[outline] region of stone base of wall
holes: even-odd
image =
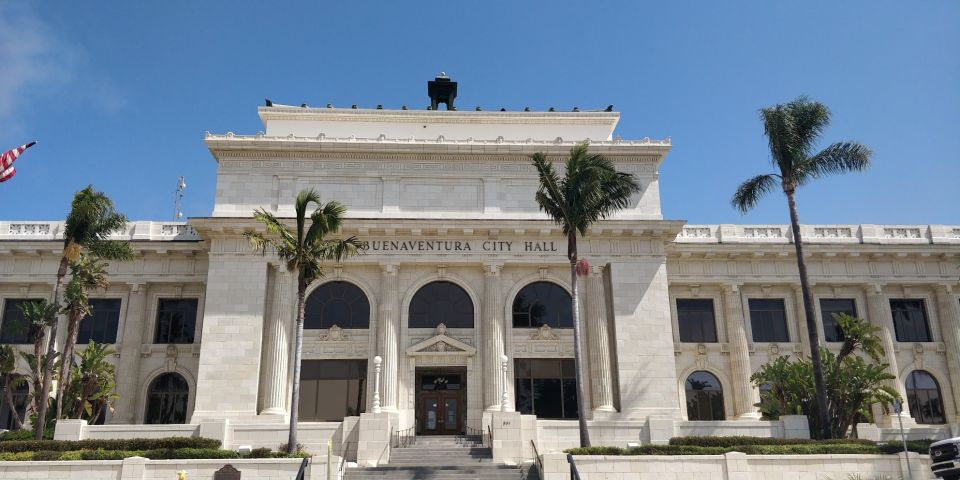
[[[132,457],[119,461],[0,462],[0,478],[6,479],[71,480],[168,480],[177,478],[177,472],[185,471],[188,479],[210,479],[214,477],[214,473],[229,464],[239,471],[242,479],[273,480],[295,480],[302,463],[302,459],[245,459],[223,460],[150,460],[140,457]],[[326,479],[327,465],[321,456],[310,461],[305,472],[305,479],[310,480]],[[334,464],[331,478],[338,480],[337,470]]]
[[[909,467],[907,454],[891,455],[749,455],[735,452],[722,455],[657,456],[573,456],[582,480],[827,480],[847,480],[848,475],[861,475],[865,480],[911,478],[910,471],[914,480],[928,479],[932,478],[929,458],[910,452]],[[566,454],[543,454],[542,459],[544,468],[542,480],[567,480],[571,479],[570,468]]]

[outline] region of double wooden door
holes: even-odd
[[[436,392],[421,392],[418,418],[419,434],[450,435],[460,434],[462,430],[461,420],[462,416],[462,406],[460,391],[438,391]]]

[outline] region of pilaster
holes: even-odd
[[[110,423],[119,423],[126,424],[139,423],[134,417],[136,409],[136,401],[139,397],[138,388],[140,377],[140,351],[144,338],[145,318],[147,307],[147,292],[148,288],[146,284],[131,284],[119,347],[120,359],[117,365],[117,391],[118,395],[116,412],[111,419]]]
[[[947,368],[954,405],[955,415],[960,416],[960,301],[954,293],[951,285],[941,284],[935,286],[936,297],[941,330],[946,349]],[[950,421],[958,422],[956,418]]]
[[[904,383],[900,375],[895,346],[895,334],[889,304],[883,293],[883,286],[879,284],[869,284],[864,287],[867,304],[867,320],[874,325],[880,327],[879,335],[885,355],[885,362],[889,365],[888,371],[897,378],[887,381],[887,385],[895,389],[900,395],[903,400],[903,410],[902,415],[905,421],[911,421]],[[879,420],[878,424],[886,426],[893,426],[897,423],[891,419],[892,415]]]
[[[610,349],[606,310],[606,305],[602,267],[593,266],[586,282],[587,331],[590,361],[591,396],[593,400],[593,408],[595,412],[615,412],[613,401],[613,381],[611,367]]]
[[[753,387],[750,380],[752,372],[746,330],[746,325],[738,283],[722,286],[729,349],[734,407],[734,414],[737,419],[752,420],[760,419],[760,415],[754,406],[759,400],[757,391]]]

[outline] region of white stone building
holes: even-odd
[[[525,430],[534,429],[546,449],[565,447],[577,435],[566,245],[556,226],[540,213],[533,197],[538,182],[528,156],[539,151],[560,161],[577,142],[589,141],[591,151],[611,158],[619,170],[633,173],[643,188],[626,211],[595,225],[579,247],[592,266],[582,285],[586,376],[595,443],[656,439],[657,435],[730,432],[784,436],[784,425],[761,420],[754,406],[760,393],[748,380],[751,372],[776,356],[809,353],[790,228],[782,225],[690,225],[661,217],[658,169],[670,149],[670,140],[622,140],[614,134],[619,112],[506,112],[313,108],[274,105],[257,109],[266,131],[251,135],[207,134],[206,143],[219,168],[213,214],[184,223],[135,222],[115,237],[133,240],[137,259],[110,265],[111,288],[96,292],[95,316],[84,320],[80,338],[115,343],[120,397],[98,435],[193,432],[208,425],[231,425],[232,439],[277,446],[289,416],[296,285],[275,258],[252,250],[243,232],[261,227],[251,216],[256,207],[290,218],[296,193],[308,187],[349,207],[344,233],[370,242],[364,254],[327,267],[327,277],[309,286],[300,413],[305,442],[318,444],[355,424],[357,415],[371,411],[375,387],[374,355],[383,359],[378,396],[394,432],[411,429],[420,434],[486,429],[506,394],[508,410],[519,411]],[[830,311],[850,311],[880,326],[895,385],[910,400],[907,420],[923,436],[941,434],[960,418],[960,225],[804,225],[818,323],[829,348],[840,346]],[[29,350],[16,307],[19,301],[50,297],[61,247],[60,222],[0,222],[0,341]],[[892,418],[878,413],[883,428]],[[183,426],[145,427],[145,423]]]

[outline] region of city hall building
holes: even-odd
[[[432,108],[399,110],[268,105],[257,109],[263,132],[206,134],[205,142],[217,166],[215,205],[211,214],[184,222],[136,221],[114,238],[131,240],[137,258],[110,264],[110,287],[92,292],[94,313],[81,323],[79,344],[92,340],[114,344],[119,397],[102,428],[143,432],[217,423],[233,425],[235,438],[260,435],[277,447],[290,416],[296,283],[276,257],[253,249],[243,232],[263,229],[251,216],[258,207],[288,220],[294,217],[293,200],[301,189],[315,188],[324,201],[338,200],[349,208],[342,235],[355,235],[368,245],[360,255],[326,266],[326,275],[307,288],[299,421],[306,443],[324,443],[334,431],[372,412],[375,392],[392,431],[413,430],[417,435],[448,434],[487,428],[495,411],[519,412],[525,428],[539,429],[542,438],[576,438],[577,405],[569,273],[564,237],[533,200],[539,182],[529,156],[539,151],[560,163],[580,141],[634,176],[642,187],[625,210],[593,226],[578,248],[591,267],[580,282],[587,412],[598,444],[652,432],[659,420],[672,422],[677,433],[708,432],[713,424],[741,433],[774,432],[756,409],[760,391],[748,378],[763,364],[779,356],[804,356],[810,352],[789,225],[693,225],[661,215],[659,170],[671,147],[670,139],[622,139],[614,132],[621,114],[613,111],[487,111],[441,110],[435,97]],[[843,336],[830,314],[844,311],[878,325],[895,387],[908,400],[903,417],[909,427],[942,434],[960,419],[960,225],[843,225],[802,225],[818,328],[827,348],[838,349]],[[31,351],[17,306],[26,300],[50,298],[61,249],[62,221],[4,221],[0,223],[0,341]],[[877,411],[880,429],[895,418]],[[9,427],[9,411],[0,418]]]

